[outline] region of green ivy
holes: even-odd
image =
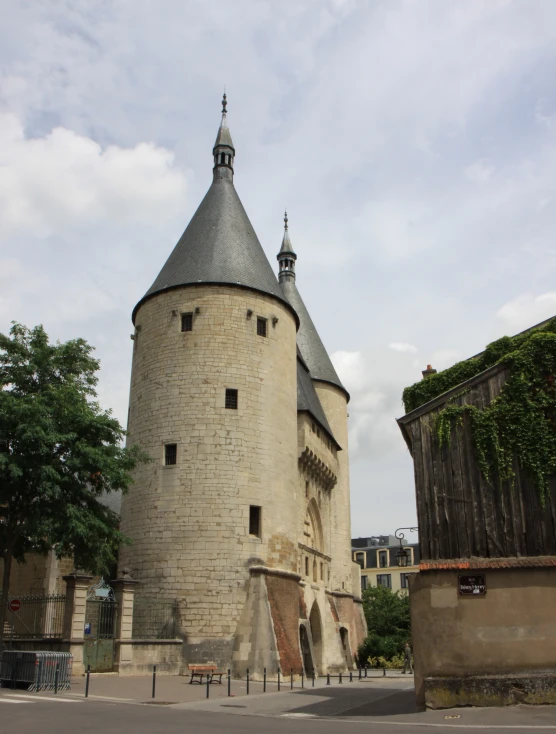
[[[556,317],[541,327],[513,337],[504,337],[489,345],[483,354],[454,366],[406,389],[403,396],[405,407],[408,412],[480,373],[494,364],[503,363],[509,367],[509,375],[499,395],[484,410],[469,404],[456,405],[451,402],[438,415],[435,422],[435,433],[441,446],[449,443],[452,430],[461,427],[466,414],[470,422],[476,456],[482,474],[489,483],[495,476],[500,481],[513,480],[515,461],[533,479],[543,506],[546,499],[549,476],[556,472]],[[452,400],[463,397],[460,391]]]

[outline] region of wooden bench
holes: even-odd
[[[222,683],[222,676],[226,674],[217,670],[217,666],[211,665],[189,664],[188,667],[191,676],[190,679],[189,684],[196,682],[203,685],[203,678],[206,674],[209,683],[216,683],[214,682]]]

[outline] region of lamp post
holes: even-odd
[[[407,567],[410,555],[409,551],[403,548],[403,540],[405,539],[405,535],[403,531],[416,532],[418,531],[418,527],[403,527],[397,529],[394,534],[396,539],[398,539],[400,543],[400,547],[396,555],[397,563],[399,567]]]

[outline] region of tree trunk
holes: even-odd
[[[4,564],[3,572],[2,593],[0,608],[0,650],[3,646],[4,630],[8,607],[8,596],[10,584],[10,580],[13,554],[12,550],[8,548],[3,558]]]

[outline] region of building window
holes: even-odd
[[[368,577],[363,575],[362,577],[361,575],[361,590],[364,591],[368,588]]]
[[[313,562],[313,582],[315,582],[315,584],[318,580],[317,575],[317,563],[315,559]]]
[[[391,574],[378,574],[377,577],[377,586],[382,586],[387,588],[391,588]]]
[[[267,319],[258,316],[257,321],[257,335],[264,337],[268,336],[267,335]]]
[[[401,584],[401,588],[404,589],[408,589],[409,587],[409,578],[414,574],[410,573],[402,573],[400,578]]]
[[[360,568],[364,568],[364,555],[366,555],[362,552],[357,552],[355,555],[355,561],[362,567]]]
[[[261,537],[261,507],[257,506],[250,506],[249,511],[249,534],[252,536]]]
[[[309,496],[309,480],[306,480],[305,485],[305,492],[307,499]]]
[[[388,552],[384,550],[379,552],[379,566],[380,568],[384,568],[388,567]]]
[[[225,408],[237,410],[238,406],[238,389],[226,389],[225,396]]]
[[[193,313],[181,313],[181,332],[187,332],[192,331],[193,325]]]
[[[323,581],[324,581],[324,565],[321,561],[320,566],[320,580]]]
[[[177,444],[165,444],[165,465],[176,465],[177,461]]]
[[[309,559],[306,555],[305,560],[305,576],[309,576]]]

